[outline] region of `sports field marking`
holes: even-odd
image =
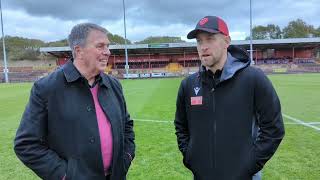
[[[296,125],[301,125],[301,123],[293,122],[287,122],[283,124]],[[320,122],[309,122],[307,123],[304,124],[315,125],[320,125]]]
[[[174,122],[172,121],[158,120],[144,119],[137,119],[133,118],[134,121],[149,122],[165,123],[169,123],[171,124]]]
[[[285,114],[283,114],[283,116],[295,122],[291,123],[284,123],[287,124],[294,124],[301,125],[312,128],[316,130],[320,131],[320,128],[312,125],[319,125],[320,123],[320,122],[311,122],[307,123],[303,121],[290,116]],[[170,124],[174,122],[172,121],[160,120],[144,119],[137,119],[133,118],[134,121],[147,122],[165,123],[169,123]]]
[[[290,116],[285,114],[282,114],[283,116],[295,122],[304,126],[312,128],[318,131],[320,131],[320,128],[312,125],[303,121]]]

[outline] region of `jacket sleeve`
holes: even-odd
[[[124,139],[124,150],[127,155],[125,156],[129,156],[130,161],[132,161],[134,159],[135,155],[135,135],[133,129],[133,121],[130,117],[130,115],[127,109],[126,102],[124,97],[123,90],[121,84],[118,80],[114,78],[120,88],[123,101],[124,105]]]
[[[187,115],[185,97],[186,95],[184,91],[186,84],[186,79],[181,82],[177,97],[176,103],[176,107],[175,118],[174,123],[176,132],[175,133],[177,137],[177,141],[179,149],[182,153],[184,157],[185,156],[187,149],[189,141],[189,132],[188,128]]]
[[[41,94],[39,84],[38,86],[37,81],[32,88],[30,98],[23,115],[19,126],[16,135],[14,142],[14,149],[17,156],[24,164],[32,170],[40,177],[44,179],[62,179],[66,172],[67,166],[66,161],[59,157],[57,153],[51,150],[48,146],[46,138],[48,132],[47,127],[47,103],[45,99]]]
[[[257,123],[259,128],[258,135],[255,142],[253,150],[253,156],[255,160],[255,164],[252,170],[253,174],[257,172],[262,169],[264,165],[274,154],[283,138],[285,133],[283,121],[282,117],[281,108],[280,102],[275,90],[272,85],[270,81],[264,74],[261,70],[257,70],[259,71],[255,75],[255,79],[254,100],[256,112],[257,119]]]
[[[124,99],[125,107],[125,130],[124,134],[125,140],[124,142],[125,150],[126,153],[129,153],[129,157],[131,161],[134,159],[135,155],[135,144],[134,139],[135,141],[135,135],[133,129],[133,121],[130,117],[130,114],[128,113],[125,100]]]

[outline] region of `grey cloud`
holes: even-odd
[[[87,19],[91,21],[97,22],[101,22],[105,20],[115,20],[119,19],[123,15],[119,12],[122,12],[122,1],[118,1],[106,0],[102,1],[98,0],[80,0],[76,1],[66,0],[57,0],[53,1],[37,0],[11,0],[6,2],[6,4],[9,9],[17,9],[22,10],[33,16],[48,16],[59,19],[64,20],[74,20]]]
[[[218,1],[210,0],[125,0],[126,6],[127,23],[133,28],[140,27],[145,27],[146,37],[148,36],[148,28],[158,26],[163,29],[164,32],[172,30],[172,25],[180,24],[191,29],[195,26],[196,22],[205,15],[216,15],[222,17],[227,23],[231,32],[249,32],[249,4],[250,0],[222,0]],[[59,20],[63,22],[67,21],[72,22],[82,20],[86,20],[101,24],[110,24],[111,27],[116,23],[122,21],[123,15],[122,0],[54,0],[9,0],[3,1],[3,8],[15,10],[23,11],[33,17],[51,17]],[[265,1],[259,0],[252,0],[253,6],[253,25],[266,25],[272,23],[278,25],[282,28],[287,25],[289,21],[299,18],[303,19],[309,24],[319,27],[320,23],[318,19],[320,6],[319,0],[298,1],[294,0],[269,0]],[[173,32],[167,32],[168,35]],[[135,36],[130,34],[130,29],[128,29],[130,35]],[[180,34],[184,35],[184,31]]]
[[[228,24],[234,23],[241,27],[249,23],[249,0],[226,0],[222,1],[202,0],[158,0],[125,0],[127,12],[127,19],[137,24],[164,25],[181,23],[179,24],[194,25],[198,19],[206,15],[217,15],[222,17],[228,21]],[[69,0],[57,0],[53,1],[35,0],[10,0],[5,2],[8,7],[22,9],[32,16],[49,16],[63,20],[72,20],[87,19],[96,22],[120,20],[123,16],[122,7],[122,0],[79,0],[75,1]],[[252,0],[253,6],[253,13],[255,22],[259,24],[261,18],[263,22],[268,21],[272,22],[277,21],[277,16],[280,16],[279,21],[287,24],[283,20],[289,20],[294,14],[304,16],[301,12],[306,11],[319,9],[318,0],[313,0],[298,2],[294,0],[270,0],[266,1]]]

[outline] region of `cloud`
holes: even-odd
[[[150,36],[159,36],[163,35],[172,36],[178,36],[184,39],[186,35],[195,25],[198,20],[207,15],[216,15],[221,17],[227,22],[232,39],[243,39],[249,35],[250,21],[249,0],[241,0],[237,1],[229,0],[219,1],[197,0],[175,0],[177,1],[167,0],[156,1],[148,0],[125,0],[126,6],[127,38],[133,41],[138,41]],[[3,14],[5,22],[6,34],[19,35],[26,37],[37,38],[48,41],[62,39],[66,37],[72,26],[80,22],[84,22],[88,21],[102,25],[112,33],[124,36],[123,29],[123,12],[122,1],[106,0],[76,0],[78,1],[64,0],[47,1],[39,0],[9,0],[3,2]],[[252,1],[253,17],[253,25],[261,25],[274,24],[278,25],[282,28],[286,26],[288,22],[299,18],[316,27],[320,27],[320,21],[318,17],[320,6],[319,0],[300,1],[290,0],[282,0]]]
[[[21,11],[8,10],[4,10],[2,14],[6,14],[3,19],[4,27],[4,31],[5,35],[25,37],[30,38],[39,39],[47,41],[52,41],[64,39],[68,34],[70,30],[75,24],[80,23],[86,20],[68,21],[63,21],[48,16],[44,17],[38,17],[29,15]]]
[[[25,12],[33,16],[48,16],[62,20],[67,21],[72,21],[82,19],[87,19],[98,23],[104,20],[104,19],[108,19],[115,20],[120,18],[122,14],[114,12],[121,12],[122,8],[122,4],[121,1],[101,0],[93,0],[89,1],[85,0],[79,0],[75,1],[67,0],[57,0],[53,1],[35,0],[11,0],[9,1],[5,1],[7,8],[14,10],[20,10]]]

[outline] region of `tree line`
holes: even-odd
[[[310,25],[305,22],[301,19],[296,19],[298,20],[290,21],[287,26],[282,29],[277,25],[273,24],[268,24],[267,26],[263,26],[261,25],[253,27],[252,31],[252,35],[253,39],[276,39],[297,38],[303,38],[320,37],[320,25],[317,29],[312,25]],[[250,39],[250,36],[245,39]]]

